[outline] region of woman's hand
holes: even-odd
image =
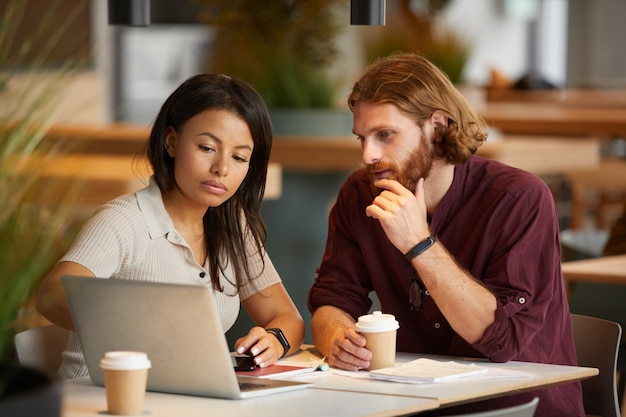
[[[251,329],[247,335],[237,340],[235,346],[237,353],[241,354],[245,353],[254,357],[255,364],[260,367],[266,367],[273,364],[282,357],[285,352],[282,345],[274,335],[267,332],[263,327],[257,326]]]
[[[265,367],[274,363],[283,356],[297,352],[300,348],[304,337],[305,328],[303,319],[281,283],[277,283],[243,300],[242,305],[257,326],[252,328],[247,335],[237,340],[235,347],[238,353],[247,353],[255,357],[255,363],[259,366]],[[275,335],[269,333],[264,329],[278,328],[282,331],[290,346],[289,351],[285,352],[283,346]]]

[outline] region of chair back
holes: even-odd
[[[462,415],[450,416],[448,417],[533,417],[535,413],[539,400],[536,396],[534,399],[527,403],[515,406],[505,408],[497,410],[467,414]]]
[[[571,314],[577,357],[579,366],[599,368],[599,375],[582,381],[583,401],[586,414],[607,417],[620,417],[619,405],[616,382],[616,375],[618,352],[622,331],[621,327],[618,323],[593,317],[576,314]]]
[[[62,359],[62,352],[66,347],[70,333],[67,329],[54,325],[47,325],[26,330],[16,334],[14,341],[18,358],[21,365],[31,367],[46,372],[49,376],[54,376],[59,369]]]

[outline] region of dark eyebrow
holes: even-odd
[[[197,135],[198,136],[206,136],[211,138],[216,141],[220,144],[223,144],[223,141],[219,138],[213,134],[209,132],[202,132]],[[252,147],[246,144],[242,145],[235,146],[235,148],[242,149],[247,149],[251,151],[252,151]]]

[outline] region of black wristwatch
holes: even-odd
[[[284,349],[284,352],[281,358],[285,356],[289,350],[290,349],[290,345],[287,339],[281,329],[277,328],[268,328],[267,327],[266,332],[274,335],[278,340]]]

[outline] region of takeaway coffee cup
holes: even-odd
[[[396,348],[396,335],[399,324],[393,315],[389,314],[384,314],[378,310],[370,314],[359,317],[356,327],[357,331],[363,335],[366,339],[366,348],[372,352],[372,356],[369,369],[372,370],[394,366],[395,362]]]
[[[145,353],[141,352],[123,351],[113,351],[105,353],[105,356],[101,359],[100,366],[103,370],[107,404],[109,414],[120,415],[141,415],[146,390],[148,371],[152,364]]]

